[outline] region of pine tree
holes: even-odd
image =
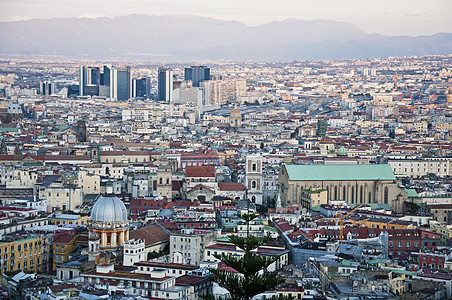
[[[254,214],[245,214],[240,217],[247,223],[247,237],[241,237],[234,235],[229,237],[231,242],[244,251],[244,255],[241,257],[234,256],[230,254],[215,255],[216,258],[240,273],[234,273],[223,270],[213,269],[211,279],[219,285],[229,291],[229,295],[225,297],[216,297],[213,295],[209,295],[203,298],[207,300],[216,299],[241,300],[249,300],[254,296],[269,290],[284,282],[284,279],[279,277],[276,271],[271,272],[266,269],[280,257],[276,256],[259,256],[253,251],[268,241],[268,238],[258,238],[249,235],[249,222],[258,216]],[[279,297],[276,299],[293,299],[290,297]]]

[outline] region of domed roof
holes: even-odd
[[[91,221],[98,222],[108,223],[113,222],[123,222],[127,221],[127,211],[125,206],[123,202],[119,198],[115,197],[109,197],[105,196],[98,199],[94,205],[91,214]]]
[[[344,146],[342,146],[338,149],[337,154],[340,155],[347,155],[347,151]]]
[[[235,108],[231,111],[231,112],[230,116],[233,117],[241,117],[241,113],[239,109]]]

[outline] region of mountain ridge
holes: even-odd
[[[452,53],[452,33],[439,33],[428,36],[389,36],[373,33],[367,33],[351,23],[319,19],[310,21],[289,18],[282,21],[273,21],[255,26],[250,26],[239,21],[231,21],[191,15],[165,15],[157,16],[141,14],[134,14],[125,16],[90,18],[68,18],[36,19],[20,21],[0,22],[0,55],[16,54],[39,55],[57,55],[71,57],[93,57],[106,59],[119,56],[123,58],[141,58],[203,59],[254,60],[330,59],[351,58],[364,58]]]

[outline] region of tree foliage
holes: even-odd
[[[230,254],[213,255],[218,259],[229,267],[238,272],[238,273],[225,270],[211,269],[212,274],[211,279],[230,293],[226,296],[220,296],[208,295],[203,298],[207,300],[249,300],[255,296],[271,289],[284,282],[284,279],[280,278],[276,271],[269,271],[268,267],[280,258],[277,256],[258,256],[254,250],[268,242],[268,238],[259,238],[249,235],[249,222],[258,216],[254,214],[244,214],[240,217],[247,223],[247,237],[240,237],[236,235],[229,236],[231,242],[236,246],[244,251],[243,257]],[[290,297],[279,296],[271,299],[293,299]]]

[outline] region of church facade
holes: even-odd
[[[395,212],[402,212],[403,202],[407,201],[408,197],[404,188],[400,188],[397,183],[393,172],[390,165],[381,165],[284,165],[279,174],[278,181],[282,206],[289,206],[293,204],[301,204],[301,199],[302,191],[306,189],[325,189],[327,192],[327,200],[344,200],[346,203],[355,204],[387,203]]]

